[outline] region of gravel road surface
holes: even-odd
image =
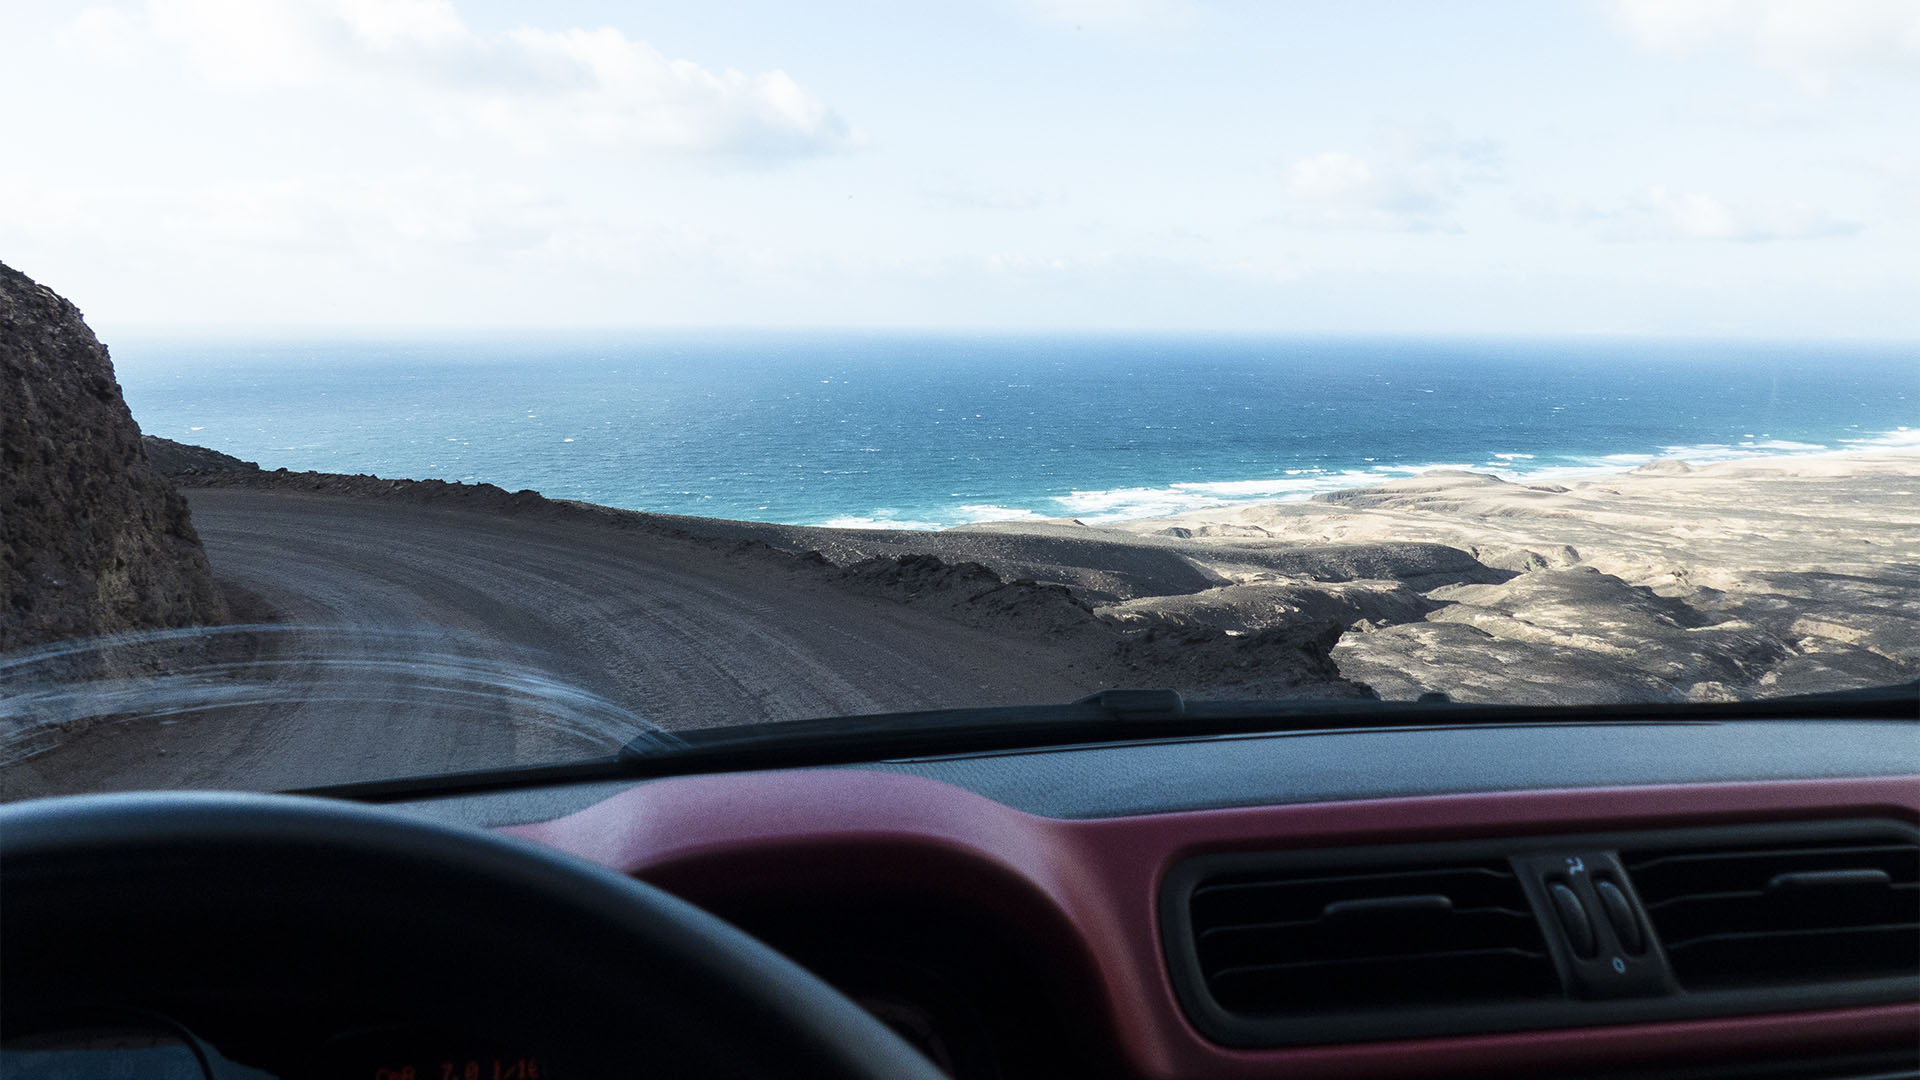
[[[878,711],[1069,700],[1088,691],[1092,677],[1066,648],[1000,637],[840,588],[816,572],[718,541],[685,540],[584,523],[526,520],[325,495],[202,489],[187,493],[216,578],[253,596],[283,629],[265,634],[266,652],[240,677],[251,693],[245,704],[183,711],[174,717],[92,725],[51,750],[4,769],[6,797],[75,790],[168,786],[282,788],[606,754],[638,732]]]

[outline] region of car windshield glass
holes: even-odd
[[[244,5],[131,1],[32,5],[0,34],[0,85],[19,103],[0,200],[0,513],[8,605],[0,609],[0,797],[153,786],[276,789],[603,758],[733,728],[715,747],[916,721],[919,712],[1066,704],[1111,690],[1161,690],[1290,723],[1405,716],[1398,702],[1557,707],[1742,701],[1911,684],[1920,666],[1920,168],[1908,129],[1920,106],[1911,8],[1852,4],[1289,4],[1016,0],[959,6],[482,4],[473,0],[264,0]]]

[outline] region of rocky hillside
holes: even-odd
[[[150,465],[161,474],[170,477],[189,477],[205,473],[235,471],[258,471],[258,465],[214,450],[146,434],[142,439],[145,453]]]
[[[0,567],[6,603],[0,610],[0,652],[73,636],[219,621],[226,612],[180,493],[147,461],[140,432],[123,400],[108,354],[72,304],[12,268],[0,263]]]

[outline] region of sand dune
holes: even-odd
[[[1343,673],[1395,698],[1438,689],[1462,699],[1508,701],[1707,699],[1822,690],[1909,680],[1920,674],[1920,453],[1901,450],[1777,458],[1695,467],[1672,461],[1566,484],[1514,484],[1481,473],[1439,472],[1300,502],[1204,511],[1088,531],[1158,542],[1176,536],[1189,559],[1230,583],[1158,606],[1178,617],[1250,629],[1269,621],[1332,610],[1356,615],[1333,654]],[[1248,550],[1293,553],[1332,545],[1373,556],[1415,544],[1443,545],[1504,578],[1451,581],[1378,573],[1358,579],[1248,558]],[[1149,616],[1154,605],[1136,602],[1106,608],[1118,615]]]

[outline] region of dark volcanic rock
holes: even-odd
[[[0,611],[0,651],[73,636],[218,621],[226,614],[182,497],[145,459],[140,433],[123,400],[108,355],[71,303],[0,263],[0,570],[4,571],[5,608]]]
[[[259,471],[259,465],[207,448],[178,442],[151,435],[143,435],[143,443],[147,459],[154,469],[167,476],[192,476],[205,473],[239,471]]]
[[[951,563],[927,553],[864,560],[840,571],[845,585],[923,609],[935,609],[962,623],[999,633],[1078,642],[1095,659],[1094,666],[1111,686],[1173,688],[1199,696],[1344,699],[1374,697],[1372,689],[1342,677],[1329,654],[1341,635],[1341,622],[1314,618],[1277,618],[1244,635],[1214,626],[1177,622],[1154,613],[1135,619],[1113,619],[1098,613],[1064,586],[1027,580],[1005,581],[991,569],[977,563]]]
[[[934,555],[917,553],[898,557],[878,557],[864,560],[846,568],[845,577],[848,582],[870,590],[892,594],[903,600],[927,595],[959,592],[968,597],[1002,585],[1003,578],[977,562],[950,563]]]
[[[1207,553],[1215,565],[1316,582],[1349,582],[1369,580],[1393,580],[1421,592],[1449,585],[1501,583],[1512,579],[1516,572],[1488,567],[1467,551],[1436,543],[1378,542],[1359,544],[1231,544],[1214,544]]]
[[[1152,626],[1143,632],[1127,634],[1115,645],[1112,665],[1117,685],[1176,688],[1196,696],[1229,699],[1376,699],[1379,695],[1369,685],[1347,678],[1330,656],[1343,631],[1337,622],[1308,620],[1269,627],[1245,635],[1205,626]]]
[[[1146,598],[1101,608],[1102,613],[1124,620],[1142,619],[1177,625],[1209,626],[1240,633],[1252,633],[1276,626],[1312,621],[1328,622],[1347,628],[1361,623],[1370,628],[1416,621],[1445,606],[1396,581],[1327,583],[1289,582],[1239,584],[1178,597]]]
[[[935,609],[966,624],[998,632],[1025,633],[1053,637],[1089,634],[1102,639],[1112,636],[1111,626],[1064,586],[1025,579],[1007,581],[987,566],[972,562],[951,563],[936,555],[924,553],[866,559],[839,571],[844,586],[925,609]]]

